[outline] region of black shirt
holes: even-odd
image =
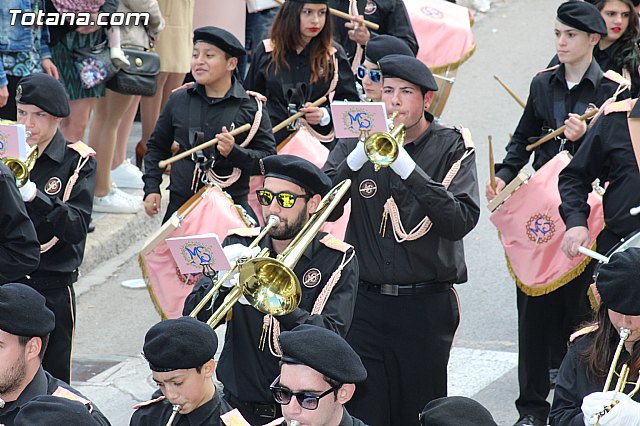
[[[326,234],[319,233],[305,251],[293,270],[301,282],[302,296],[299,307],[289,314],[277,317],[282,331],[289,330],[300,324],[311,324],[326,328],[345,336],[350,326],[353,315],[358,279],[358,264],[355,257],[345,266],[320,315],[310,314],[319,295],[334,271],[338,268],[344,257],[348,258],[354,249],[339,240],[336,244],[345,252],[330,247],[321,241]],[[270,404],[274,403],[269,387],[279,373],[279,359],[271,354],[267,343],[263,351],[258,348],[262,332],[264,314],[250,306],[236,303],[232,310],[232,321],[228,322],[225,338],[225,342],[216,372],[220,381],[224,384],[225,390],[243,401]],[[185,302],[184,314],[187,316],[208,291],[208,280],[203,278]],[[224,245],[239,243],[248,246],[253,239],[232,235],[225,239]],[[268,235],[260,241],[260,247],[273,250],[270,237]],[[227,293],[222,291],[213,307],[218,308]],[[206,321],[212,312],[203,310],[197,317]],[[313,276],[317,279],[310,282],[305,279]]]
[[[56,286],[66,286],[72,283],[64,281],[82,264],[88,228],[91,217],[96,175],[96,160],[91,156],[81,168],[76,182],[67,201],[62,202],[67,184],[73,175],[81,160],[80,153],[66,145],[71,143],[65,140],[59,129],[49,144],[40,155],[29,177],[37,185],[37,195],[32,201],[26,203],[27,211],[35,227],[40,243],[45,244],[55,237],[60,239],[51,249],[41,254],[39,267],[31,275],[31,280],[20,280],[39,289],[52,288]],[[64,277],[56,282],[55,277]]]
[[[204,132],[204,142],[213,139],[225,125],[230,132],[232,123],[237,127],[253,122],[258,108],[255,97],[248,95],[241,84],[234,79],[231,88],[223,98],[209,98],[206,94],[204,86],[195,83],[192,87],[180,90],[173,93],[162,111],[147,145],[148,151],[145,157],[144,194],[159,193],[162,180],[163,170],[158,167],[158,162],[171,157],[171,146],[174,140],[180,145],[180,153],[191,148],[193,140],[190,140],[190,129]],[[206,158],[216,158],[212,169],[217,175],[228,176],[234,167],[241,169],[241,176],[237,181],[225,189],[236,203],[246,200],[249,189],[250,174],[259,172],[258,159],[275,154],[275,146],[269,116],[263,108],[260,127],[249,144],[245,147],[239,146],[247,137],[247,132],[235,136],[235,144],[227,158],[220,155],[215,146],[204,149]],[[172,164],[169,190],[184,198],[189,198],[194,192],[191,188],[194,175],[195,163],[190,156]],[[197,124],[192,118],[199,114],[201,119]],[[199,181],[197,190],[203,185]]]
[[[13,426],[15,418],[22,407],[27,403],[37,396],[44,395],[53,395],[78,400],[86,405],[97,425],[110,426],[110,423],[97,407],[91,403],[87,403],[82,400],[88,400],[83,395],[66,383],[55,378],[41,368],[37,372],[33,379],[27,386],[20,395],[17,400],[9,402],[6,400],[4,408],[0,408],[0,424],[7,426]]]
[[[479,218],[479,198],[475,154],[468,156],[462,163],[460,169],[447,190],[441,183],[453,164],[463,156],[465,148],[461,134],[456,130],[432,122],[426,132],[413,142],[404,146],[416,163],[416,168],[404,182],[391,168],[384,168],[375,173],[372,163],[367,162],[358,172],[352,172],[345,159],[356,145],[357,139],[341,139],[330,154],[324,169],[335,184],[349,177],[352,181],[350,192],[351,202],[351,214],[345,238],[359,253],[360,279],[375,284],[408,284],[425,282],[460,283],[467,281],[467,277],[462,238],[474,228]],[[384,236],[379,236],[385,203],[392,195],[395,200],[405,229],[411,230],[427,215],[433,223],[430,232],[418,239],[401,243],[396,242],[389,219]]]
[[[581,147],[569,164],[559,175],[559,188],[562,201],[560,212],[567,227],[586,226],[590,210],[587,198],[592,189],[591,184],[597,177],[609,182],[604,195],[603,202],[605,223],[608,230],[614,233],[620,238],[625,237],[640,228],[640,216],[631,216],[629,209],[640,205],[640,175],[630,138],[626,111],[608,113],[599,118],[587,134]]]
[[[359,14],[364,16],[365,20],[378,24],[380,27],[377,31],[369,30],[372,37],[377,34],[387,34],[402,39],[406,43],[416,55],[418,51],[418,43],[406,8],[402,0],[357,0],[357,6]],[[349,30],[345,26],[346,21],[341,18],[333,17],[334,33],[334,38],[345,50],[349,59],[352,60],[356,50],[356,43],[349,38],[348,33]],[[349,14],[349,0],[329,0],[329,6]]]
[[[16,184],[15,179],[9,168],[0,161],[0,207],[0,254],[0,285],[10,282],[32,272],[38,266],[40,255],[40,247],[34,227],[27,213],[26,208]]]
[[[343,414],[342,418],[340,422],[337,426],[366,426],[366,424],[360,420],[352,416],[347,412],[346,408],[343,408]],[[281,423],[281,426],[287,426],[286,420]]]
[[[522,116],[513,136],[506,148],[507,154],[502,162],[496,164],[496,176],[509,183],[529,161],[531,152],[526,150],[526,146],[531,143],[530,138],[536,138],[563,125],[570,112],[582,115],[590,104],[598,107],[616,91],[617,84],[603,76],[601,69],[596,61],[592,60],[591,64],[578,84],[571,89],[567,87],[564,63],[554,69],[542,72],[532,79],[529,97]],[[537,170],[556,155],[562,146],[557,137],[534,149],[533,168]],[[575,142],[567,141],[564,146],[572,155],[576,153],[583,138]]]
[[[219,416],[232,410],[232,407],[222,399],[218,392],[216,391],[213,398],[209,401],[186,415],[177,414],[173,422],[173,426],[225,426]],[[167,399],[163,399],[138,408],[135,412],[130,421],[130,426],[165,426],[172,414],[173,406]]]
[[[288,110],[289,97],[287,93],[289,89],[295,88],[298,83],[306,83],[307,91],[304,102],[312,102],[326,95],[331,85],[334,73],[329,74],[325,80],[322,76],[315,84],[309,83],[311,78],[310,57],[310,50],[309,45],[299,53],[292,51],[286,52],[285,59],[290,67],[282,66],[277,74],[275,70],[275,64],[270,64],[272,57],[271,52],[266,52],[264,43],[260,43],[252,52],[252,62],[245,81],[245,88],[258,92],[266,96],[268,100],[267,105],[272,124],[275,126],[290,116]],[[340,101],[344,100],[355,101],[359,100],[353,73],[342,48],[334,44],[338,62],[338,79],[333,100]],[[327,135],[331,130],[331,122],[326,126],[313,126],[321,135]],[[291,133],[284,129],[276,134],[276,142],[279,143]],[[328,107],[329,101],[323,105]]]

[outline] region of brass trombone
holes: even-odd
[[[349,189],[351,181],[346,179],[334,187],[321,201],[316,212],[312,215],[300,231],[289,244],[285,250],[275,258],[268,257],[269,251],[265,247],[257,257],[240,259],[237,263],[239,270],[239,281],[228,294],[220,307],[213,314],[206,323],[214,328],[226,315],[239,298],[244,295],[250,304],[259,311],[276,316],[284,315],[293,311],[299,305],[301,297],[301,289],[299,280],[293,271],[295,266],[307,247],[313,240],[323,224]]]
[[[28,181],[30,176],[30,172],[33,168],[38,157],[38,147],[34,146],[29,153],[25,162],[18,157],[6,157],[2,158],[3,163],[11,170],[15,177],[18,188],[23,187]]]
[[[392,128],[391,132],[376,132],[367,137],[364,143],[365,152],[370,162],[374,164],[375,171],[379,171],[383,167],[388,167],[397,159],[400,147],[404,144],[405,134],[404,125],[402,123]],[[392,114],[391,121],[398,115],[397,111]]]

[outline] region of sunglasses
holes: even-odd
[[[359,65],[357,69],[357,75],[360,80],[364,79],[368,72],[369,77],[373,83],[379,83],[381,80],[381,71],[379,70],[367,70],[367,68],[363,65]]]
[[[279,205],[284,208],[292,208],[298,198],[306,199],[310,199],[312,196],[308,194],[302,195],[294,194],[287,192],[273,193],[272,191],[266,189],[256,190],[258,201],[262,206],[268,206],[272,203],[274,198],[276,198]]]
[[[299,405],[306,410],[313,410],[317,409],[320,399],[330,394],[340,388],[343,385],[338,385],[333,387],[319,395],[311,392],[292,392],[288,389],[278,386],[280,376],[278,376],[270,386],[274,398],[277,403],[283,405],[288,405],[294,395],[297,400]]]

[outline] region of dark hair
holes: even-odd
[[[610,321],[607,307],[601,304],[596,314],[593,322],[585,325],[598,327],[593,333],[594,339],[592,343],[579,354],[580,361],[586,365],[587,373],[591,380],[598,383],[604,383],[614,356],[616,348],[620,339],[618,332]],[[634,345],[630,360],[627,362],[630,367],[630,379],[637,380],[638,370],[640,367],[640,346],[637,341]]]
[[[300,14],[305,4],[293,1],[287,1],[280,9],[275,18],[270,31],[270,37],[273,47],[271,60],[268,66],[274,65],[277,74],[283,66],[290,70],[290,66],[284,57],[287,53],[295,50],[302,45],[302,37],[300,33]],[[326,81],[332,78],[334,71],[331,59],[331,52],[333,40],[332,20],[327,6],[327,13],[324,27],[317,36],[313,37],[309,43],[310,53],[310,64],[311,74],[309,83],[316,83],[321,77]]]
[[[43,358],[49,341],[49,334],[48,334],[44,336],[18,336],[19,344],[23,347],[25,347],[30,340],[37,337],[41,339],[41,349],[39,355],[40,360],[41,362]]]
[[[629,7],[629,13],[630,13],[628,26],[626,30],[619,39],[614,42],[611,47],[612,51],[612,57],[615,67],[622,69],[627,69],[631,74],[636,73],[640,64],[640,52],[636,42],[640,36],[640,22],[632,0],[619,0]],[[609,0],[596,0],[595,5],[600,12]]]
[[[338,392],[340,388],[343,384],[342,383],[330,378],[326,376],[323,376],[324,380],[329,384],[331,388],[335,388],[334,393],[333,391],[334,397],[334,401],[337,401]]]

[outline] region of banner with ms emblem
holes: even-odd
[[[566,228],[559,212],[561,202],[558,186],[558,178],[560,173],[568,164],[571,158],[567,151],[562,151],[535,173],[533,177],[523,184],[491,215],[490,219],[497,228],[504,248],[508,267],[518,286],[526,295],[538,296],[550,293],[570,281],[584,271],[590,259],[583,255],[569,259],[560,249],[561,244]],[[587,199],[591,209],[588,224],[590,232],[590,247],[595,250],[595,239],[604,226],[602,197],[593,190]]]

